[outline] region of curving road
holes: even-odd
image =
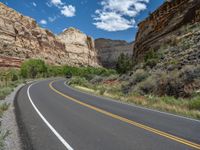
[[[200,121],[177,116],[132,105],[125,104],[101,97],[92,95],[73,89],[66,85],[64,79],[58,79],[54,81],[50,79],[27,85],[20,90],[16,98],[15,104],[19,127],[20,127],[20,133],[24,142],[24,149],[29,150],[33,149],[36,150],[101,150],[181,150],[200,149]]]

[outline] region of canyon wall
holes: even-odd
[[[97,60],[97,51],[96,51],[93,38],[86,35],[80,31],[74,28],[70,28],[65,30],[63,30],[65,31],[58,35],[58,39],[64,43],[65,43],[65,48],[70,59],[68,63],[70,65],[76,64],[78,66],[84,66],[84,64],[87,64],[93,66],[97,66],[98,61]]]
[[[5,58],[9,58],[12,62],[12,57],[14,63],[16,59],[23,61],[30,58],[35,58],[42,59],[49,64],[56,65],[62,65],[85,66],[99,66],[98,61],[96,55],[97,55],[93,45],[94,45],[94,41],[89,37],[77,30],[73,30],[73,32],[67,33],[69,38],[63,39],[61,35],[66,34],[67,30],[58,37],[51,32],[45,29],[41,28],[37,25],[36,21],[29,17],[25,16],[21,14],[1,3],[0,4],[0,62],[0,66],[4,66],[3,62],[5,62]],[[85,37],[84,41],[80,41],[84,39],[79,39],[76,35],[80,36]],[[18,65],[13,65],[13,67],[20,66]],[[70,36],[75,39],[69,39]],[[74,40],[76,41],[74,44]]]
[[[100,38],[95,40],[95,46],[98,52],[99,60],[104,67],[114,68],[116,65],[118,58],[122,53],[127,54],[131,59],[132,55],[133,51],[132,52],[133,46],[133,42],[129,43],[125,41],[120,40],[116,40],[106,39]]]
[[[172,0],[168,2],[164,2],[164,4],[160,6],[157,10],[150,14],[148,18],[147,18],[138,25],[139,29],[137,34],[133,52],[133,57],[134,61],[139,62],[143,61],[145,56],[149,51],[153,49],[154,50],[159,49],[160,45],[161,45],[172,39],[173,35],[177,35],[176,30],[190,23],[200,22],[200,1],[198,0]]]

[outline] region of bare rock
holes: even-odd
[[[63,32],[56,37],[65,44],[65,49],[68,54],[69,58],[69,60],[68,64],[73,65],[73,64],[77,66],[83,66],[86,64],[89,66],[98,66],[97,53],[95,49],[94,42],[94,40],[90,37],[83,33],[77,29],[73,28],[69,28],[65,30]]]

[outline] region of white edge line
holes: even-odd
[[[28,87],[27,92],[28,97],[33,107],[40,117],[45,123],[48,127],[56,136],[65,147],[69,150],[73,150],[73,149],[64,139],[54,128],[45,118],[41,113],[33,102],[30,95],[30,89],[32,85],[37,84],[35,83],[33,84],[32,84]]]
[[[140,106],[135,105],[133,104],[127,103],[120,101],[112,99],[105,97],[99,96],[92,94],[90,95],[89,93],[78,90],[71,87],[66,84],[66,82],[64,82],[64,85],[73,90],[79,92],[92,96],[99,98],[103,98],[103,99],[117,103],[123,104],[138,108],[145,110],[149,110],[150,111],[159,113],[171,116],[180,118],[188,120],[193,121],[200,123],[200,120],[198,120],[186,117],[173,114],[165,112],[164,112],[157,110],[152,109]]]

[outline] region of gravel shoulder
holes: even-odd
[[[4,147],[5,150],[22,150],[22,143],[20,139],[20,136],[18,127],[15,113],[14,102],[15,97],[17,93],[24,85],[25,84],[22,84],[15,88],[13,92],[5,98],[6,99],[2,101],[2,103],[6,103],[10,104],[10,105],[7,111],[5,111],[2,117],[1,128],[4,133],[7,132],[9,133],[5,140]]]

